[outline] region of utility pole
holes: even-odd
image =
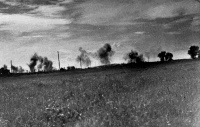
[[[80,66],[82,70],[82,57],[80,60]]]
[[[60,71],[60,60],[59,55],[59,51],[57,51],[58,55],[58,59],[59,69]]]
[[[12,72],[12,59],[11,61],[11,74]]]

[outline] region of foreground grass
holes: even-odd
[[[194,126],[198,127],[198,121],[200,120],[198,116],[198,100],[200,79],[199,74],[200,76],[198,61],[174,64],[173,64],[152,68],[136,70],[126,69],[109,70],[100,72],[83,74],[73,74],[69,75],[64,73],[56,75],[37,76],[5,78],[0,78],[0,126],[11,127],[19,127],[23,126],[30,127],[110,127],[165,127],[169,126],[174,127],[190,127]]]

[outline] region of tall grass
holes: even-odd
[[[194,101],[199,93],[198,91],[199,77],[199,71],[189,69],[195,65],[187,66],[176,66],[172,65],[164,67],[145,69],[141,69],[136,71],[127,69],[121,69],[96,73],[95,72],[86,74],[74,74],[70,75],[66,74],[54,75],[22,77],[6,78],[1,79],[0,88],[0,126],[17,127],[82,127],[165,127],[169,126],[176,127],[186,127],[193,126],[196,114],[196,110]]]

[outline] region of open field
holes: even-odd
[[[83,71],[57,73],[14,77],[0,77],[0,126],[5,127],[73,127],[169,127],[199,127],[200,115],[198,109],[200,106],[199,100],[200,92],[200,61],[196,60],[188,60],[186,61],[179,61],[168,63],[159,64],[158,66],[151,66],[137,69],[128,67],[112,68],[100,70]]]

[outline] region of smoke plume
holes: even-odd
[[[90,54],[92,53],[89,53],[81,47],[80,46],[79,50],[81,53],[78,57],[77,55],[76,61],[79,62],[80,62],[80,66],[82,67],[82,65],[88,66],[87,67],[91,65],[91,61],[89,55]]]
[[[39,71],[52,71],[53,67],[53,65],[52,67],[53,63],[50,59],[49,61],[47,57],[43,57],[39,56],[38,59],[39,63],[40,62],[38,66],[37,67]]]
[[[13,73],[23,73],[25,71],[21,66],[17,67],[18,66],[11,65],[11,69]]]
[[[35,72],[36,66],[37,65],[38,72],[39,71],[52,71],[53,67],[52,64],[53,66],[53,62],[46,57],[43,57],[36,54],[38,53],[36,53],[31,57],[30,62],[31,63],[27,65],[29,66],[31,72]],[[38,63],[39,61],[39,65]]]
[[[9,68],[7,66],[7,65],[4,64],[3,67],[5,69]]]
[[[98,50],[96,54],[99,59],[101,63],[107,65],[105,64],[110,64],[110,60],[113,55],[114,55],[114,51],[112,49],[111,45],[107,43],[105,45]]]
[[[18,71],[18,67],[12,65],[11,68],[13,72],[13,73],[17,73]]]
[[[150,57],[155,58],[157,58],[158,53],[162,51],[162,47],[161,46],[157,47],[154,46],[153,48],[152,46],[148,52],[145,52],[145,58],[146,56],[149,62]]]
[[[31,72],[35,72],[35,66],[37,65],[38,57],[37,53],[36,53],[31,57],[30,62],[31,63],[27,65],[29,66]]]
[[[25,71],[20,65],[18,68],[18,72],[21,73],[23,73]]]

